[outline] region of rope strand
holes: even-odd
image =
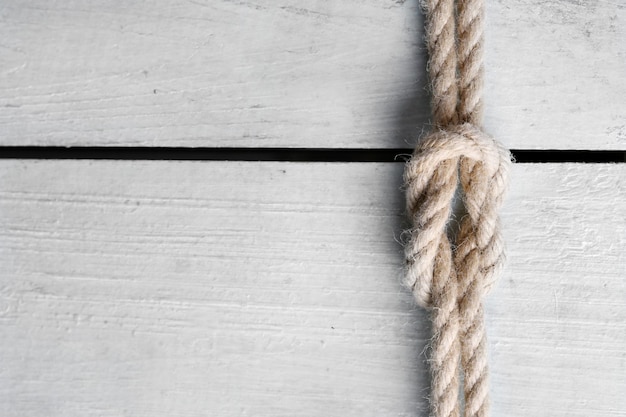
[[[483,57],[483,45],[484,37],[483,33],[484,7],[484,0],[460,0],[457,4],[457,21],[456,32],[458,41],[457,46],[459,76],[458,80],[459,102],[458,113],[459,123],[471,123],[479,127],[482,123],[482,113],[483,109],[482,94],[484,76]]]
[[[432,309],[433,333],[431,360],[432,383],[430,401],[432,417],[487,417],[489,412],[488,370],[483,298],[495,283],[504,261],[504,247],[500,231],[498,213],[506,188],[511,157],[508,151],[481,130],[482,115],[483,55],[483,0],[449,0],[425,0],[427,44],[430,59],[428,67],[432,91],[432,106],[434,130],[419,143],[405,169],[404,178],[406,187],[407,211],[412,222],[411,237],[405,248],[407,270],[405,280],[420,305]],[[446,230],[456,189],[461,186],[468,215],[461,222],[459,233],[454,242],[450,242]],[[459,410],[459,367],[463,373],[464,411]]]
[[[455,15],[454,0],[426,0],[424,6],[426,18],[427,46],[429,57],[428,69],[432,87],[432,104],[434,124],[439,127],[444,127],[451,124],[457,123],[457,105],[458,97],[456,76],[457,66],[457,54],[455,42]]]

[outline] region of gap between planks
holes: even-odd
[[[276,161],[299,162],[407,162],[413,150],[408,148],[387,149],[317,148],[199,148],[173,147],[51,147],[29,146],[9,146],[0,148],[0,159],[82,159],[105,160],[160,160],[219,161]],[[511,149],[515,162],[521,163],[626,163],[626,151],[588,150],[543,150]]]

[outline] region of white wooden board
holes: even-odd
[[[93,145],[237,147],[408,147],[413,145],[429,116],[422,26],[417,0],[346,0],[330,2],[297,0],[283,0],[267,2],[216,0],[89,1],[85,0],[3,0],[0,11],[0,145]],[[517,0],[488,0],[487,28],[486,128],[512,149],[624,149],[626,145],[626,6],[623,1]]]
[[[41,161],[4,161],[0,163],[0,414],[5,417],[138,416],[426,416],[428,383],[424,352],[428,333],[428,320],[400,284],[402,249],[397,242],[404,226],[400,183],[402,164],[348,164]],[[502,216],[510,254],[507,271],[487,303],[487,325],[490,343],[494,416],[613,416],[626,416],[626,282],[625,165],[528,165],[514,166],[512,187]]]

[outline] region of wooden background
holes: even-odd
[[[56,160],[0,159],[0,416],[40,416],[427,416],[428,376],[426,358],[429,333],[428,316],[401,285],[404,206],[401,184],[402,163]],[[417,1],[365,0],[327,1],[170,1],[4,0],[0,6],[0,150],[10,146],[157,146],[188,147],[407,148],[429,127],[422,22]],[[494,416],[626,416],[626,164],[516,164],[502,216],[509,253],[508,268],[486,303]],[[514,149],[622,150],[626,149],[626,6],[623,2],[551,0],[487,1],[487,44],[486,129]]]

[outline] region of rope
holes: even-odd
[[[419,305],[432,309],[433,333],[431,361],[432,382],[430,402],[432,417],[457,417],[461,415],[459,396],[460,386],[459,367],[463,373],[464,416],[469,417],[486,417],[489,413],[487,352],[482,299],[494,284],[504,261],[504,247],[500,232],[498,214],[506,187],[511,158],[510,152],[481,130],[483,69],[483,0],[457,0],[456,9],[454,0],[425,0],[427,44],[430,57],[428,70],[431,82],[434,130],[419,143],[405,169],[407,210],[412,222],[411,236],[405,250],[407,268],[405,282],[412,290]],[[467,215],[463,218],[455,241],[451,242],[446,233],[453,198],[459,185],[463,194]]]

